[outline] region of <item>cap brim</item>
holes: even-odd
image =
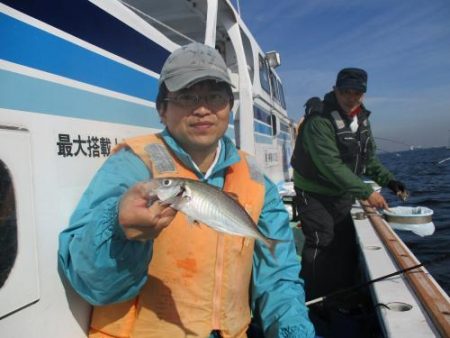
[[[366,88],[362,86],[354,85],[348,84],[350,85],[344,85],[336,86],[336,88],[341,89],[351,89],[363,92],[364,93],[366,92]]]
[[[201,81],[208,80],[214,80],[218,82],[224,82],[234,87],[228,75],[225,75],[221,72],[210,69],[209,70],[190,72],[185,72],[176,76],[169,78],[165,79],[164,83],[169,91],[174,92],[191,86]]]

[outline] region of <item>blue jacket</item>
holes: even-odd
[[[70,220],[70,226],[59,235],[59,268],[74,288],[85,300],[94,305],[100,305],[121,302],[135,297],[147,280],[147,268],[152,256],[152,241],[142,242],[127,239],[118,223],[118,205],[123,194],[137,182],[151,180],[151,173],[139,157],[129,150],[125,149],[110,157],[99,170],[84,193]],[[265,176],[265,201],[258,225],[262,233],[269,238],[283,240],[276,246],[275,259],[266,246],[259,241],[255,241],[251,293],[251,305],[253,316],[263,329],[267,337],[284,337],[289,338],[314,337],[314,329],[308,317],[304,299],[303,281],[299,278],[300,266],[296,253],[292,231],[289,226],[289,218],[275,185]],[[196,170],[190,157],[165,130],[162,134],[165,141],[179,159],[196,173],[199,179],[217,187],[223,187],[226,168],[240,159],[237,150],[231,140],[225,137],[221,140],[222,146],[218,161],[211,174],[206,180],[201,172]]]

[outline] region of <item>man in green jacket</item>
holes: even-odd
[[[357,258],[356,238],[350,211],[355,198],[365,200],[375,208],[388,208],[388,204],[380,193],[373,190],[372,186],[361,179],[362,175],[370,177],[380,185],[389,187],[396,193],[405,193],[405,186],[400,182],[395,180],[393,175],[381,164],[375,155],[375,144],[368,119],[370,113],[362,103],[367,87],[367,74],[363,69],[353,68],[345,68],[339,72],[334,89],[325,96],[322,102],[316,98],[308,100],[306,110],[307,115],[299,131],[292,161],[299,214],[306,240],[302,255],[302,275],[305,281],[306,300],[310,300],[353,285],[356,272]]]

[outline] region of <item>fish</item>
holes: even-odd
[[[227,193],[216,187],[203,182],[190,179],[174,177],[167,177],[150,180],[149,187],[149,195],[150,199],[156,198],[163,204],[168,204],[173,208],[185,214],[190,222],[202,223],[219,232],[245,237],[253,238],[262,241],[270,250],[273,256],[275,245],[282,241],[266,237],[258,228],[253,220],[239,202],[238,202]]]

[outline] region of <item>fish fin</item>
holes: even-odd
[[[160,200],[160,204],[163,205],[168,205],[172,207],[173,205],[177,204],[177,203],[179,199],[179,197],[175,197],[177,196],[170,198],[163,201]]]
[[[184,190],[181,196],[177,196],[176,200],[173,202],[171,206],[175,209],[180,210],[188,205],[192,198],[192,192],[189,188],[188,186],[184,186]]]
[[[177,210],[180,210],[188,205],[191,200],[191,197],[186,195],[187,196],[183,195],[183,196],[172,199],[169,202],[171,206],[172,207]]]
[[[182,210],[187,208],[192,198],[188,195],[184,195],[181,197],[179,197],[172,202],[174,203],[171,203],[171,207],[177,210],[182,211]],[[191,225],[194,226],[199,226],[200,222],[185,213],[187,222]]]
[[[237,194],[232,192],[224,191],[224,193],[225,193],[234,200],[234,201],[239,202],[239,198]]]

